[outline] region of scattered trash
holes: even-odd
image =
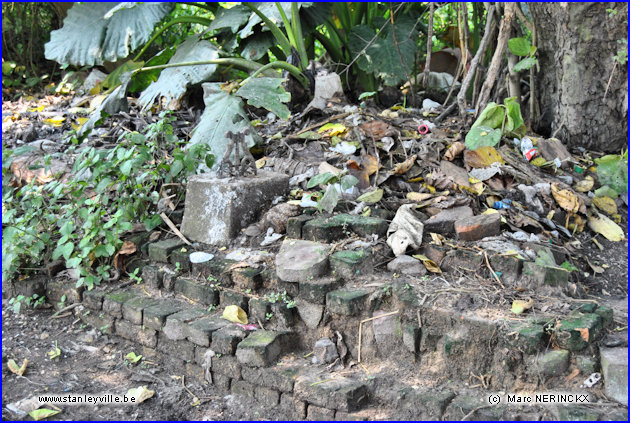
[[[155,391],[148,389],[146,385],[135,388],[132,388],[127,391],[126,396],[135,398],[135,404],[139,404],[150,398],[154,396]]]
[[[392,249],[395,256],[401,256],[410,247],[415,249],[420,247],[422,241],[423,229],[424,225],[411,209],[415,207],[414,203],[401,206],[398,210],[387,231],[387,243]]]
[[[283,234],[274,233],[274,229],[270,226],[267,231],[266,235],[264,239],[260,244],[261,246],[265,246],[269,245],[278,240],[284,236]]]
[[[248,324],[234,323],[235,325],[247,331],[259,330],[258,329],[258,327],[254,324]]]
[[[512,313],[517,314],[517,315],[521,314],[525,311],[531,309],[534,304],[534,301],[535,300],[531,299],[527,301],[519,300],[515,300],[513,301],[511,309]]]
[[[333,147],[330,147],[329,150],[339,153],[343,155],[351,155],[355,153],[357,149],[356,146],[355,146],[344,141],[340,143],[339,143]]]
[[[431,112],[435,112],[436,110],[437,109],[441,107],[441,104],[430,99],[426,98],[425,98],[422,103],[422,110],[424,111]]]
[[[597,384],[601,379],[602,378],[600,373],[596,372],[590,375],[580,386],[580,388],[591,388]]]

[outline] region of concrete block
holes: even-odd
[[[628,348],[618,347],[620,348],[600,348],[600,359],[605,386],[606,395],[628,407]]]
[[[289,282],[299,282],[320,277],[328,270],[328,252],[331,247],[327,244],[323,244],[316,242],[300,240],[285,239],[278,254],[277,253],[275,262],[277,276],[284,281]]]
[[[253,177],[228,178],[220,179],[208,174],[202,174],[191,177],[188,181],[184,215],[181,230],[188,239],[212,245],[225,244],[238,235],[240,230],[256,220],[261,210],[270,205],[273,199],[286,193],[288,186],[289,176],[273,172],[259,171],[257,176]]]
[[[368,291],[361,289],[342,289],[334,291],[328,293],[326,303],[329,310],[333,313],[347,315],[356,315],[360,313],[361,309],[364,305],[368,296]]]
[[[177,238],[171,238],[149,244],[148,248],[149,258],[154,261],[165,263],[169,263],[169,257],[172,251],[185,245],[181,239]]]

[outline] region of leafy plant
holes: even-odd
[[[508,41],[508,47],[513,54],[520,57],[525,57],[518,62],[514,67],[514,71],[518,72],[529,69],[535,65],[539,67],[537,58],[535,56],[537,49],[536,47],[531,45],[529,41],[525,38],[513,38]]]
[[[265,317],[266,321],[268,321],[272,319],[273,317],[273,313],[266,313]]]
[[[297,305],[296,301],[291,299],[287,294],[286,290],[281,293],[272,293],[264,295],[262,299],[264,301],[274,304],[278,302],[283,302],[288,309],[293,308]]]
[[[140,268],[136,268],[133,272],[128,274],[129,277],[131,281],[133,281],[137,284],[141,284],[143,281],[142,277],[138,275]]]
[[[612,188],[619,194],[627,192],[628,166],[628,152],[627,150],[618,155],[606,155],[600,158],[594,160],[597,165],[597,172],[599,180],[602,185],[606,185]]]
[[[340,194],[348,190],[353,187],[359,182],[357,178],[351,175],[344,174],[336,175],[330,172],[326,172],[312,177],[307,184],[308,189],[321,185],[325,185],[326,189],[318,195],[317,207],[320,212],[323,210],[329,213],[332,212],[338,203]]]
[[[470,150],[475,150],[483,146],[494,146],[498,144],[502,135],[522,137],[526,130],[519,105],[516,101],[516,97],[505,98],[503,105],[491,102],[486,106],[472,126],[465,139],[466,148]]]
[[[145,128],[145,134],[134,132],[125,135],[117,146],[110,150],[98,150],[93,147],[83,149],[75,162],[72,178],[65,182],[55,180],[43,186],[37,186],[34,181],[19,189],[9,186],[10,164],[17,150],[3,155],[3,280],[9,280],[25,263],[32,267],[47,260],[63,257],[68,268],[76,269],[79,276],[77,286],[86,285],[89,289],[111,276],[111,260],[122,245],[121,237],[136,222],[143,222],[149,231],[163,222],[156,211],[162,184],[184,182],[188,175],[195,173],[200,162],[212,165],[213,158],[205,145],[193,146],[184,152],[181,147],[182,143],[174,137],[169,113],[162,113],[160,121]]]

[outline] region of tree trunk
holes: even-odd
[[[579,146],[598,151],[618,153],[627,143],[627,63],[615,63],[615,55],[627,44],[627,3],[527,3],[532,16],[537,36],[540,70],[537,75],[536,88],[541,114],[533,124],[533,129],[545,136],[555,136],[571,147]],[[611,17],[605,9],[616,9],[617,13]]]

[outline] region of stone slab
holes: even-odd
[[[284,281],[289,282],[300,282],[308,280],[310,278],[317,278],[323,275],[328,269],[328,257],[329,245],[311,241],[287,239],[285,239],[279,252],[276,257],[276,272],[278,277]]]
[[[225,244],[238,235],[241,229],[254,222],[259,216],[261,211],[268,206],[277,197],[285,194],[288,189],[289,176],[282,174],[260,170],[255,177],[220,178],[207,174],[194,175],[188,180],[184,214],[181,231],[189,240],[215,245]]]

